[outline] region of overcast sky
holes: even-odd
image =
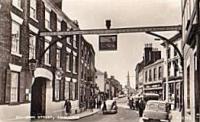
[[[74,20],[78,20],[81,29],[86,29],[105,28],[105,19],[111,19],[112,23],[111,28],[122,27],[130,27],[147,26],[170,25],[174,25],[181,24],[181,0],[63,0],[63,10],[70,19]],[[135,68],[136,64],[142,60],[143,55],[144,43],[153,43],[153,46],[163,49],[162,48],[159,43],[154,41],[154,37],[147,35],[143,33],[133,33],[129,34],[118,34],[118,51],[109,51],[104,52],[98,50],[98,35],[86,36],[85,37],[93,46],[95,50],[96,54],[96,62],[95,64],[97,69],[103,71],[107,71],[109,76],[114,75],[124,86],[127,81],[127,76],[128,70],[130,75],[131,85],[134,86],[135,78]],[[167,37],[172,36],[173,32],[161,33]]]

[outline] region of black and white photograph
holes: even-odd
[[[200,10],[200,0],[0,0],[0,122],[200,122]]]

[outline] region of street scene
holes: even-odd
[[[200,35],[199,31],[200,23],[200,0],[139,0],[100,0],[102,1],[93,0],[0,0],[0,122],[61,122],[66,121],[70,122],[74,121],[79,122],[183,122],[200,122]]]

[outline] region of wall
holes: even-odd
[[[20,117],[24,118],[25,117],[29,117],[30,115],[30,103],[25,103],[27,104],[13,105],[1,105],[0,108],[0,121],[12,120]]]
[[[195,52],[187,45],[185,45],[184,48],[184,70],[185,68],[184,73],[184,97],[185,117],[186,121],[190,121],[195,122],[195,94],[194,81],[195,83],[194,79],[195,75],[194,71],[195,67],[194,62],[194,54]],[[187,92],[187,88],[189,87],[190,89],[190,109],[188,109]],[[187,69],[188,66],[190,66],[190,73],[189,80],[190,84],[188,87],[187,80],[188,82],[187,72],[188,74]]]

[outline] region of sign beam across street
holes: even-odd
[[[157,26],[141,27],[137,27],[123,28],[119,28],[103,29],[94,29],[78,30],[67,31],[55,32],[40,32],[39,36],[62,36],[67,35],[65,36],[70,35],[87,35],[106,34],[110,34],[127,33],[131,33],[146,32],[151,31],[149,32],[164,31],[180,31],[181,29],[181,25],[173,25],[171,26]]]

